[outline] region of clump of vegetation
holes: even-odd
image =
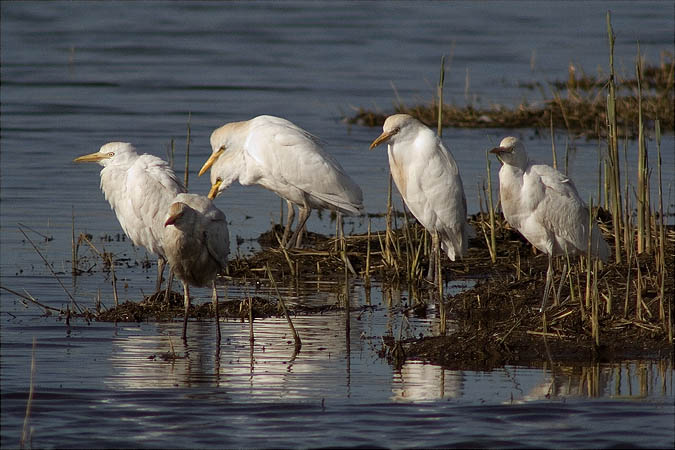
[[[462,106],[443,103],[441,116],[443,127],[468,128],[528,128],[547,129],[552,125],[557,128],[568,130],[572,134],[595,138],[607,136],[607,102],[606,89],[610,76],[601,73],[596,76],[587,75],[571,64],[567,81],[556,81],[547,84],[551,91],[548,98],[536,105],[523,102],[512,109],[499,104],[488,108],[479,108],[472,105]],[[664,129],[673,129],[675,123],[673,110],[674,94],[675,60],[672,53],[663,52],[659,63],[650,65],[640,60],[642,75],[642,107],[644,119],[648,121],[660,120]],[[354,115],[343,119],[348,123],[374,127],[381,126],[389,115],[396,113],[404,113],[414,116],[430,127],[436,127],[440,110],[436,98],[429,105],[408,105],[398,102],[392,111],[386,113],[358,107]],[[638,77],[617,79],[616,113],[619,118],[617,132],[620,137],[636,137],[638,133]],[[544,85],[538,82],[524,86],[531,88],[540,88],[544,93]]]

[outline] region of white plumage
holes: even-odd
[[[293,204],[298,206],[300,213],[295,233],[289,242],[299,246],[302,238],[302,229],[312,209],[326,208],[348,215],[362,214],[364,210],[362,191],[332,156],[323,149],[317,138],[286,119],[265,115],[246,121],[229,123],[215,130],[212,134],[210,140],[213,153],[201,169],[199,175],[211,168],[212,191],[208,196],[212,199],[236,181],[245,186],[257,184],[287,200],[289,214],[283,241],[287,238],[294,215]]]
[[[169,208],[164,223],[164,249],[173,273],[183,282],[185,312],[183,330],[183,339],[186,338],[188,312],[190,304],[189,285],[201,287],[211,284],[213,289],[213,302],[216,318],[217,340],[221,340],[218,319],[217,297],[215,280],[217,274],[226,268],[229,254],[229,235],[225,214],[215,206],[209,198],[200,195],[183,193],[176,196]]]
[[[456,163],[450,151],[446,149],[441,140],[434,132],[416,119],[406,114],[398,114],[387,117],[383,126],[383,133],[370,145],[371,150],[382,142],[387,142],[389,162],[392,177],[407,207],[416,218],[432,235],[434,247],[438,246],[435,235],[437,231],[441,247],[452,261],[464,254],[468,246],[466,212],[466,202],[461,177]],[[432,279],[435,275],[433,255],[427,277]]]
[[[102,146],[98,152],[76,158],[74,162],[96,162],[102,166],[100,186],[124,231],[134,244],[145,248],[159,257],[157,288],[159,290],[166,255],[163,247],[164,221],[169,205],[178,194],[187,191],[167,162],[155,156],[147,154],[139,155],[130,143],[111,142]]]
[[[506,137],[501,141],[500,146],[491,150],[502,161],[503,165],[499,172],[501,205],[506,220],[524,236],[535,247],[549,256],[549,265],[542,309],[547,298],[552,276],[552,256],[586,254],[588,242],[589,212],[586,205],[579,195],[572,180],[550,166],[530,161],[521,141],[514,137]],[[591,230],[591,251],[592,255],[606,262],[610,254],[610,249],[595,223]]]

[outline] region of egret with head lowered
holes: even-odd
[[[216,281],[217,274],[223,272],[227,265],[229,250],[229,234],[225,214],[207,197],[194,194],[179,194],[170,205],[164,223],[164,247],[168,261],[173,272],[183,282],[184,294],[184,317],[182,337],[185,341],[190,304],[189,285],[200,287],[211,285],[216,327],[216,339],[220,342],[220,335]]]
[[[468,246],[466,211],[466,202],[461,177],[456,163],[451,153],[444,145],[436,133],[412,116],[405,114],[394,114],[385,120],[382,134],[369,145],[371,150],[385,141],[388,145],[388,158],[392,177],[408,209],[432,236],[432,250],[427,278],[433,282],[437,273],[435,265],[441,263],[434,258],[440,246],[452,261],[464,254]]]
[[[589,210],[579,195],[572,180],[548,165],[535,163],[530,160],[522,142],[514,137],[505,137],[499,146],[491,150],[503,164],[499,172],[500,190],[500,198],[503,212],[508,223],[519,231],[536,248],[548,255],[548,267],[541,309],[543,310],[550,291],[553,275],[552,260],[553,256],[586,254],[590,231],[591,255],[606,262],[610,254],[610,250],[596,224],[589,230]]]
[[[96,162],[103,167],[100,173],[100,186],[124,231],[134,244],[145,248],[158,256],[158,274],[156,292],[161,288],[162,275],[166,261],[166,256],[163,244],[164,220],[169,206],[175,197],[186,190],[168,163],[155,156],[147,154],[139,155],[132,144],[120,142],[111,142],[102,146],[98,152],[81,156],[73,161],[78,162]]]
[[[267,115],[262,115],[247,121],[229,123],[213,131],[210,139],[212,153],[201,169],[200,176],[210,168],[212,187],[208,197],[214,198],[236,181],[245,186],[259,185],[275,193],[287,201],[288,213],[282,244],[300,246],[302,239],[302,231],[312,209],[330,209],[340,214],[359,215],[364,212],[362,191],[336,160],[322,146],[316,137],[286,119]],[[290,228],[295,216],[293,204],[299,207],[299,218],[295,231],[289,240]]]

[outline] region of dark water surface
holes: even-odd
[[[446,74],[445,100],[485,106],[543,101],[540,93],[519,87],[522,82],[564,80],[570,61],[591,74],[607,67],[605,12],[612,9],[618,72],[632,76],[637,40],[648,61],[657,62],[660,50],[673,51],[673,2],[287,3],[1,2],[0,93],[0,283],[58,309],[71,300],[17,227],[20,222],[36,231],[26,231],[80,305],[93,309],[99,290],[104,307],[113,304],[109,275],[88,249],[80,248],[81,264],[92,272],[71,278],[71,226],[74,213],[75,233],[91,232],[95,246],[113,253],[125,263],[116,269],[120,299],[136,301],[154,287],[155,267],[143,267],[151,257],[122,238],[120,227],[99,189],[98,167],[73,164],[72,159],[114,140],[131,141],[141,150],[166,158],[171,138],[175,141],[175,168],[183,173],[188,113],[191,127],[190,191],[206,194],[209,180],[195,173],[210,153],[208,135],[221,124],[267,114],[283,116],[319,136],[363,189],[368,212],[385,210],[387,178],[386,152],[366,150],[381,130],[343,124],[341,118],[359,106],[389,111],[397,95],[407,104],[432,101],[441,55],[453,55]],[[18,447],[25,416],[33,336],[37,339],[35,389],[30,420],[34,447],[191,447],[438,446],[603,447],[627,445],[673,447],[673,361],[636,361],[581,367],[510,367],[490,372],[453,371],[411,360],[397,371],[377,356],[383,335],[405,336],[435,333],[436,319],[401,319],[409,294],[375,285],[369,295],[357,279],[348,288],[353,311],[295,318],[304,346],[296,357],[284,319],[257,320],[254,347],[249,346],[248,324],[232,321],[222,323],[223,344],[217,357],[211,323],[191,322],[187,347],[179,341],[180,323],[109,324],[74,321],[69,325],[0,290],[2,447]],[[444,130],[444,139],[459,163],[471,214],[477,212],[479,187],[485,177],[484,150],[510,134],[523,136],[533,157],[550,162],[550,139],[528,130]],[[233,253],[257,249],[253,239],[279,219],[279,199],[265,190],[235,185],[215,202],[229,217]],[[575,140],[569,156],[569,171],[584,198],[597,193],[598,141]],[[343,285],[313,282],[283,290],[295,303],[335,304],[345,300]],[[664,203],[673,212],[673,134],[663,139]],[[327,216],[314,214],[308,224],[310,230],[329,234],[335,228]],[[227,291],[231,301],[246,297],[256,287],[238,284]],[[636,144],[628,141],[629,180],[634,183]],[[348,219],[346,231],[365,231],[366,219]],[[556,144],[561,165],[568,136],[559,130]],[[169,362],[161,357],[173,347],[183,357]],[[194,289],[198,302],[209,300],[209,291]],[[655,144],[649,141],[651,167],[656,169]]]

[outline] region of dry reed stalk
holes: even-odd
[[[629,177],[626,175],[624,186],[624,200],[625,198],[622,221],[624,225],[623,228],[623,234],[624,250],[626,254],[626,264],[630,264],[629,258],[628,254],[634,251],[628,247],[632,244],[632,238],[631,234],[633,229],[632,224],[631,212],[632,212],[631,196],[629,195],[630,189]],[[624,139],[623,153],[624,165],[623,173],[628,174],[628,161],[627,157],[628,149],[628,140]]]
[[[443,283],[442,275],[441,250],[439,244],[435,250],[436,270],[436,276],[438,285],[439,305],[439,315],[440,317],[439,332],[441,336],[446,336],[446,312],[444,300]],[[440,242],[437,229],[433,232],[437,235],[435,237],[437,242]]]
[[[392,178],[391,173],[389,170],[388,185],[387,199],[386,212],[386,223],[385,244],[384,253],[385,259],[388,265],[392,266],[392,260],[390,244],[393,239],[392,234]]]
[[[32,349],[31,366],[29,388],[29,394],[26,407],[26,411],[24,419],[22,433],[20,441],[20,448],[26,448],[27,444],[31,443],[32,439],[32,427],[29,427],[32,404],[34,393],[34,380],[36,372],[36,362],[35,358],[36,344],[36,338],[33,337]]]
[[[606,18],[609,43],[609,60],[610,72],[608,84],[607,110],[608,132],[608,149],[611,172],[612,170],[610,188],[613,223],[614,230],[615,262],[620,264],[621,258],[621,209],[620,181],[618,147],[618,136],[616,110],[616,91],[614,65],[614,48],[615,36],[612,29],[611,20],[611,14],[608,10]]]
[[[551,136],[552,152],[552,160],[553,168],[557,170],[557,159],[555,143],[555,133],[553,123],[553,115],[551,112],[550,121],[550,132]]]
[[[438,113],[437,133],[439,137],[442,137],[442,121],[443,99],[443,90],[445,71],[445,58],[444,54],[441,58],[439,81],[437,90],[438,90]]]
[[[109,255],[108,253],[109,262],[111,270],[112,285],[114,301],[115,307],[118,307],[118,296],[116,284],[116,277],[114,267],[114,263],[112,253],[110,253]]]
[[[75,236],[75,229],[74,224],[75,226],[74,213],[74,206],[71,205],[71,236],[72,252],[71,267],[72,265],[71,274],[76,276],[78,272],[78,255],[79,241],[76,245]]]
[[[371,251],[371,220],[369,217],[368,222],[367,236],[368,236],[366,256],[365,273],[366,284],[369,286],[370,284],[370,273]]]
[[[607,161],[605,159],[603,162],[603,170],[604,174],[603,185],[603,204],[605,209],[608,210],[610,209],[609,202],[609,193],[608,195],[609,187],[609,182],[610,178],[608,174],[609,170]]]
[[[657,119],[655,123],[655,133],[657,152],[658,184],[659,208],[659,262],[657,266],[659,269],[659,277],[660,281],[659,286],[660,301],[659,306],[659,316],[663,323],[665,320],[665,306],[664,308],[665,294],[666,262],[665,261],[666,256],[665,251],[665,231],[663,211],[661,165],[661,138],[660,121]]]
[[[293,263],[287,250],[283,244],[282,245],[281,240],[279,236],[275,232],[275,237],[284,256],[290,271],[292,277],[296,277],[296,267]]]
[[[25,300],[27,300],[33,303],[42,308],[46,311],[52,311],[57,312],[61,314],[63,311],[59,309],[49,306],[43,304],[39,302],[29,293],[24,288],[25,295],[17,292],[9,288],[0,285],[0,289],[2,289]]]
[[[647,250],[647,232],[648,222],[646,222],[646,204],[647,164],[647,155],[644,131],[642,100],[642,77],[639,56],[639,45],[638,48],[638,59],[636,63],[636,67],[638,96],[638,169],[637,178],[638,182],[637,211],[637,254],[641,254]]]
[[[295,353],[299,352],[301,348],[302,344],[300,337],[295,328],[293,324],[290,316],[278,288],[268,264],[266,266],[266,270],[270,281],[274,289],[288,323],[290,328],[293,335],[295,346]]]
[[[564,169],[564,173],[566,177],[568,176],[569,168],[569,149],[570,151],[569,134],[566,138],[565,145],[565,158],[564,163],[565,161]]]
[[[585,293],[586,305],[587,309],[590,305],[591,299],[590,300],[591,292],[591,265],[592,255],[591,251],[592,247],[592,234],[591,232],[593,224],[593,201],[592,197],[589,197],[589,216],[587,246],[587,253],[586,258],[587,262],[586,267],[586,288]]]
[[[636,252],[635,257],[637,269],[636,286],[636,319],[641,321],[643,317],[642,316],[642,304],[643,306],[642,293],[643,281],[641,269],[637,254]]]
[[[184,181],[184,185],[186,189],[188,189],[189,173],[189,155],[190,151],[191,129],[191,112],[189,112],[187,126],[186,150],[185,160]]]
[[[487,187],[486,200],[489,213],[490,227],[490,234],[489,251],[491,260],[493,264],[496,263],[496,238],[495,215],[495,210],[493,205],[491,175],[491,165],[488,152],[486,149],[487,177]]]
[[[596,195],[598,207],[600,207],[602,199],[602,187],[604,183],[602,175],[603,175],[603,162],[601,144],[601,140],[598,140],[598,147],[597,151],[598,155],[598,164],[597,175],[598,179],[597,196]]]
[[[29,242],[41,258],[52,274],[59,284],[63,289],[71,300],[71,303],[78,309],[81,314],[83,311],[79,306],[73,297],[68,290],[61,281],[54,271],[51,265],[42,254],[34,243],[27,235],[19,225],[19,230]]]
[[[597,276],[599,270],[597,258],[593,263],[594,268],[593,273],[592,301],[592,313],[593,319],[592,323],[593,335],[595,342],[596,347],[600,346],[600,341],[599,310],[599,297],[597,283]],[[590,266],[590,260],[588,265]]]
[[[170,162],[170,166],[173,170],[174,165],[175,147],[175,143],[173,138],[171,138],[170,143],[170,157],[169,155]]]

